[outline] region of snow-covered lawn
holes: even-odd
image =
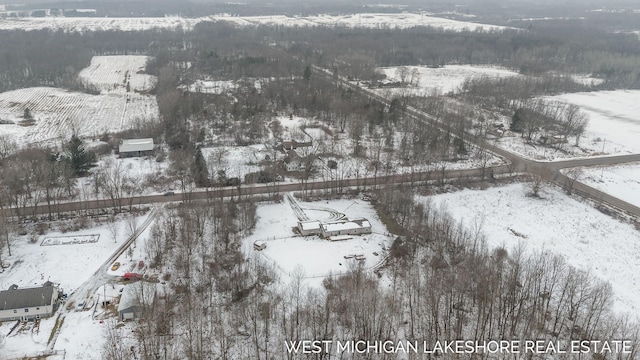
[[[122,94],[126,93],[128,86],[130,92],[147,91],[151,90],[155,84],[155,76],[149,75],[144,73],[149,56],[143,56],[127,55],[125,56],[94,56],[89,66],[80,71],[78,75],[81,81],[87,84],[94,86],[100,90],[102,94],[114,92]]]
[[[63,233],[56,231],[51,231],[44,235],[37,237],[36,243],[29,243],[28,235],[15,237],[12,242],[12,257],[3,252],[3,262],[11,264],[0,277],[0,289],[6,289],[13,284],[17,284],[20,288],[41,286],[44,282],[49,281],[60,284],[65,293],[71,293],[94,273],[99,267],[128,237],[127,226],[127,220],[123,219],[117,221],[117,237],[115,242],[107,223],[79,231]],[[98,241],[93,243],[69,244],[54,246],[40,246],[41,241],[45,238],[60,237],[74,238],[89,235],[99,235]],[[136,217],[136,224],[142,224],[147,215]]]
[[[524,244],[527,252],[544,251],[563,256],[568,263],[610,282],[614,290],[615,310],[635,315],[640,312],[640,237],[640,232],[628,224],[622,223],[602,213],[588,205],[570,198],[555,188],[545,189],[542,200],[525,196],[528,191],[526,184],[515,184],[481,191],[467,190],[430,197],[435,204],[441,206],[466,226],[472,228],[480,224],[487,237],[488,245],[492,248],[503,246],[509,250]]]
[[[386,88],[376,90],[386,95],[395,94],[415,95],[419,96],[436,95],[440,95],[458,91],[460,87],[466,79],[485,77],[494,79],[495,78],[522,76],[514,71],[500,67],[465,65],[448,65],[436,68],[421,66],[391,67],[379,68],[378,71],[387,76],[383,83],[390,83],[401,82],[404,77],[404,82],[411,85],[399,88]]]
[[[365,267],[370,269],[381,262],[386,253],[382,248],[389,248],[394,236],[387,234],[387,229],[380,221],[373,207],[367,202],[358,199],[350,200],[343,199],[324,202],[299,202],[300,206],[312,220],[325,220],[331,217],[331,212],[335,211],[345,214],[349,217],[365,217],[371,222],[372,234],[356,236],[348,240],[331,242],[315,236],[297,236],[292,232],[298,220],[288,202],[272,204],[261,204],[258,208],[258,222],[254,233],[243,241],[243,250],[248,254],[256,254],[273,263],[280,272],[281,278],[285,283],[301,271],[309,285],[318,286],[327,275],[344,273],[357,261],[362,261]],[[254,241],[266,241],[267,248],[259,252],[253,249]],[[348,255],[364,255],[365,260],[345,259]]]
[[[604,192],[640,207],[640,163],[631,164],[612,167],[600,168],[587,168],[582,171],[582,175],[579,180]]]

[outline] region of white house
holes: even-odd
[[[123,139],[120,144],[119,151],[120,157],[131,157],[151,155],[153,152],[154,147],[154,143],[152,138],[143,138],[141,139]]]
[[[316,221],[299,221],[298,224],[297,228],[301,235],[305,236],[312,235],[316,235],[321,233],[320,229],[321,223],[320,225],[320,221],[314,220]]]
[[[44,286],[35,288],[28,288],[20,289],[13,286],[10,290],[0,291],[0,321],[6,321],[17,320],[24,321],[49,317],[57,310],[58,289],[48,283]]]
[[[320,229],[322,237],[327,238],[334,236],[345,235],[354,235],[367,234],[371,233],[371,224],[366,218],[356,218],[352,219],[346,218],[342,218],[344,219],[323,223],[320,225]]]

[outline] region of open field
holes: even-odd
[[[10,134],[21,139],[24,144],[68,139],[73,132],[83,136],[91,136],[96,137],[102,133],[126,130],[142,122],[158,118],[158,107],[155,97],[143,94],[154,86],[155,78],[143,73],[148,56],[97,56],[92,59],[91,65],[80,72],[79,76],[82,81],[100,90],[100,96],[48,87],[39,87],[20,89],[0,94],[0,118],[4,123],[0,125],[0,134]],[[26,108],[30,112],[32,119],[24,119]]]
[[[260,25],[298,27],[310,27],[317,26],[383,29],[396,28],[407,28],[419,26],[426,26],[455,31],[475,30],[493,31],[507,29],[507,27],[460,21],[431,16],[427,14],[403,13],[361,13],[363,14],[303,16],[290,17],[282,15],[268,16],[240,16],[220,15],[197,18],[167,17],[157,18],[136,18],[64,17],[20,18],[14,19],[10,18],[0,19],[0,29],[15,29],[32,30],[51,29],[72,32],[106,31],[110,30],[137,31],[155,29],[178,29],[190,30],[198,23],[208,21],[214,22],[225,21],[237,26],[256,26]]]
[[[526,252],[544,252],[561,255],[570,264],[611,283],[614,293],[614,310],[638,315],[640,310],[640,265],[637,260],[640,256],[639,232],[630,225],[618,221],[581,202],[576,201],[554,188],[545,189],[540,199],[526,196],[529,190],[526,184],[515,184],[510,186],[492,188],[483,191],[467,190],[429,197],[436,205],[440,205],[468,228],[476,229],[478,225],[487,237],[487,242],[490,248],[503,247],[511,252],[522,245]]]
[[[579,179],[582,182],[604,192],[624,200],[636,206],[640,206],[640,164],[636,163],[612,167],[600,168],[590,168],[584,169],[582,175]]]
[[[145,74],[145,69],[149,56],[143,56],[127,55],[125,56],[94,56],[91,61],[90,65],[79,73],[80,80],[87,84],[98,88],[102,94],[116,92],[122,94],[128,92],[145,92],[151,90],[155,85],[155,76]]]
[[[640,104],[637,100],[640,96],[640,90],[617,90],[615,91],[600,91],[566,94],[548,98],[550,100],[558,100],[577,105],[589,118],[585,133],[580,139],[579,145],[575,146],[575,138],[569,138],[567,143],[560,149],[542,146],[536,143],[530,144],[525,142],[520,133],[509,134],[496,140],[497,145],[531,159],[551,161],[590,156],[631,154],[640,152],[640,119],[637,114],[640,113]],[[505,117],[501,121],[506,124],[510,124],[510,119]]]
[[[501,67],[462,65],[445,65],[445,66],[434,68],[422,66],[388,67],[377,69],[387,77],[382,83],[388,83],[401,82],[403,79],[409,86],[397,88],[385,88],[376,90],[384,94],[399,94],[420,96],[437,95],[441,95],[458,91],[460,87],[466,79],[483,77],[492,78],[512,77],[521,75],[514,71]]]
[[[133,126],[138,122],[148,121],[158,117],[158,110],[155,98],[135,93],[99,95],[92,95],[55,88],[43,87],[37,87],[11,91],[0,94],[0,119],[15,123],[0,125],[0,133],[14,134],[26,143],[42,142],[69,138],[71,133],[75,132],[82,136],[97,136],[105,132],[114,132],[124,130]],[[23,118],[24,110],[28,108],[33,118],[33,124],[25,123]]]

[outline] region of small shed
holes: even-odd
[[[154,147],[154,143],[152,138],[143,138],[139,139],[122,139],[119,148],[119,153],[120,157],[137,157],[151,155],[153,154]]]
[[[254,249],[258,251],[262,251],[262,250],[266,249],[267,245],[265,241],[255,241],[253,245]]]

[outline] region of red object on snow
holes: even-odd
[[[140,260],[138,264],[138,268],[141,269],[144,267],[144,261]]]
[[[123,275],[123,279],[126,280],[142,279],[142,275],[141,274],[133,273],[126,273]]]

